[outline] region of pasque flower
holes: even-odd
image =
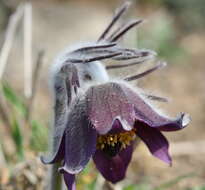
[[[75,190],[75,175],[82,171],[92,157],[97,168],[104,178],[112,183],[116,183],[124,178],[134,150],[134,145],[137,139],[141,139],[147,146],[152,155],[171,165],[171,158],[168,151],[169,147],[169,143],[160,131],[175,131],[183,129],[189,122],[189,118],[187,114],[182,113],[177,117],[172,119],[161,113],[152,105],[150,99],[161,100],[165,99],[144,93],[141,89],[135,88],[128,84],[129,81],[139,78],[163,66],[163,64],[159,64],[143,73],[128,77],[123,80],[110,80],[107,72],[99,60],[111,58],[118,61],[131,60],[135,62],[109,66],[106,69],[117,68],[121,68],[135,64],[141,63],[155,56],[154,51],[123,48],[119,46],[118,41],[129,29],[142,22],[140,20],[131,22],[119,28],[108,37],[108,34],[115,23],[128,7],[126,2],[117,12],[109,25],[95,44],[90,44],[63,54],[59,60],[54,72],[55,112],[54,145],[54,149],[50,157],[43,157],[42,161],[47,164],[51,164],[57,162],[62,162],[62,167],[58,169],[63,175],[67,186],[69,190]]]

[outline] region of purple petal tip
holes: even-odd
[[[185,127],[190,123],[191,119],[190,115],[188,114],[183,113],[181,117],[182,117],[182,127],[184,128]]]
[[[43,164],[52,164],[53,163],[51,159],[50,161],[49,158],[44,156],[40,156],[40,159]]]

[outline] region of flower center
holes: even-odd
[[[132,129],[131,131],[127,131],[119,133],[114,134],[110,134],[102,135],[98,136],[97,143],[97,149],[100,149],[105,152],[112,157],[119,153],[119,151],[125,148],[129,145],[130,145],[131,141],[135,139],[136,137],[136,129]]]

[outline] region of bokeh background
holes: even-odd
[[[167,189],[180,190],[205,190],[205,184],[205,82],[205,32],[205,0],[133,0],[131,8],[122,20],[137,18],[142,18],[147,21],[137,29],[133,29],[121,42],[131,47],[154,49],[159,55],[158,60],[167,60],[168,66],[164,69],[156,72],[138,81],[137,85],[153,94],[166,97],[171,101],[167,103],[159,103],[158,106],[172,116],[176,116],[178,112],[188,112],[193,120],[187,128],[179,132],[165,134],[170,141],[170,150],[173,157],[173,167],[168,166],[150,155],[145,145],[141,144],[137,147],[127,173],[127,178],[115,187],[115,189],[132,190],[163,190]],[[29,32],[29,28],[25,29],[23,24],[25,20],[23,15],[16,23],[13,38],[10,38],[11,47],[6,64],[0,83],[0,190],[40,190],[47,189],[48,167],[43,165],[39,160],[39,156],[45,153],[49,147],[50,132],[52,125],[52,106],[51,93],[49,89],[49,67],[58,53],[67,47],[80,42],[96,40],[111,19],[115,10],[123,1],[115,0],[34,0],[30,2],[32,6],[32,51],[33,92],[31,96],[25,93],[25,81],[29,81],[29,76],[24,74],[25,66],[24,51],[28,53],[24,48],[25,31]],[[20,0],[0,0],[0,55],[4,56],[2,52],[8,30],[12,16],[24,2]],[[99,184],[102,180],[91,162],[86,169],[78,178],[78,189],[99,189]],[[130,73],[129,69],[111,71],[112,76],[123,77]],[[148,63],[144,66],[132,67],[137,73],[150,67],[153,63]],[[112,62],[104,62],[109,65]]]

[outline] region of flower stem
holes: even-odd
[[[49,171],[50,175],[49,180],[49,185],[48,183],[49,188],[47,189],[52,190],[61,190],[62,188],[62,180],[61,175],[58,171],[58,169],[60,165],[60,163],[56,163],[52,165]]]
[[[109,182],[105,180],[103,187],[103,190],[115,190],[114,186]]]

